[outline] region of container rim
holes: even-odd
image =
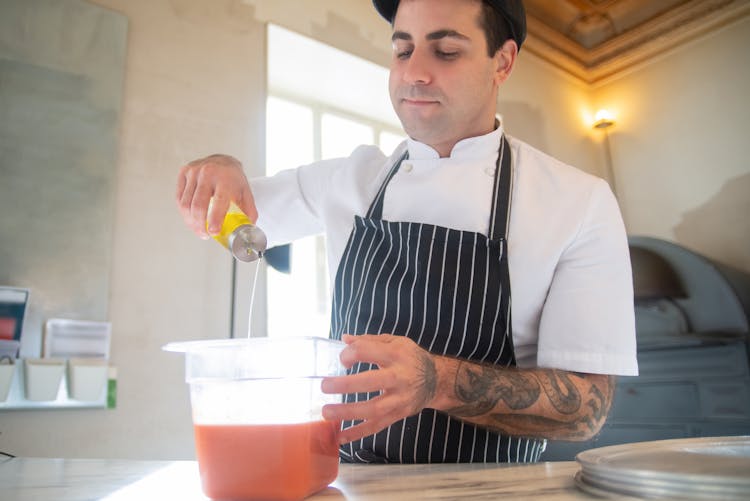
[[[282,343],[318,342],[333,345],[345,346],[344,342],[316,336],[294,336],[282,338],[272,338],[266,336],[262,337],[232,338],[171,342],[161,347],[163,351],[178,353],[191,353],[202,350],[215,348],[219,349],[236,347],[241,348],[266,343],[272,342],[277,344]]]

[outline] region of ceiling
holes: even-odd
[[[598,84],[636,65],[658,56],[671,49],[728,24],[750,14],[750,0],[524,0],[527,13],[528,35],[524,48],[587,83]]]

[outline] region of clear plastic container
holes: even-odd
[[[341,395],[324,395],[320,388],[322,377],[345,374],[345,370],[338,358],[344,343],[316,337],[297,337],[280,339],[259,338],[199,341],[169,344],[163,349],[185,353],[186,380],[189,385],[197,455],[204,493],[214,499],[262,500],[295,500],[302,499],[324,488],[336,478],[338,471],[338,422],[325,421],[322,417],[323,404],[341,402]]]

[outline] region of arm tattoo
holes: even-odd
[[[581,397],[577,389],[564,371],[552,370],[535,373],[524,373],[513,370],[499,370],[495,368],[461,362],[458,369],[454,386],[455,394],[465,405],[452,408],[449,412],[457,416],[472,417],[487,413],[494,408],[496,404],[502,400],[510,409],[517,410],[528,408],[537,402],[543,390],[555,409],[562,414],[572,414],[579,411],[581,406]]]
[[[540,394],[539,382],[531,376],[514,371],[498,371],[494,368],[461,362],[458,368],[454,387],[455,395],[466,404],[449,410],[451,414],[467,417],[479,416],[488,412],[501,400],[509,407],[515,410],[527,408],[537,401]]]
[[[564,432],[565,438],[572,438],[585,437],[586,433],[579,429],[576,422],[568,422],[543,416],[531,415],[524,415],[501,413],[492,413],[491,416],[493,423],[492,427],[495,431],[505,435],[514,436],[522,435],[527,436],[549,437],[553,435],[560,435]]]
[[[614,390],[614,377],[610,376],[607,380],[607,396],[604,395],[597,385],[592,385],[588,393],[593,397],[586,403],[592,410],[593,417],[598,421],[604,419],[608,413],[613,398]]]
[[[567,440],[581,440],[589,438],[600,429],[608,413],[614,391],[614,377],[603,378],[553,369],[520,370],[513,368],[503,368],[460,361],[456,371],[454,386],[455,397],[463,404],[444,411],[456,417],[467,418],[472,422],[481,423],[501,433],[513,436],[534,436]],[[542,403],[538,411],[528,410],[537,403]],[[540,402],[542,396],[547,397]]]
[[[429,353],[425,352],[419,354],[419,361],[417,368],[420,374],[419,389],[420,387],[419,397],[424,404],[425,404],[434,398],[437,391],[437,372],[435,364]]]
[[[559,370],[543,371],[537,376],[547,396],[555,409],[562,414],[572,414],[578,411],[581,405],[581,397],[576,387],[570,380],[567,374]],[[564,385],[566,391],[561,391],[560,382]]]

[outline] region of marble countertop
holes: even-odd
[[[442,464],[438,465],[341,465],[338,478],[332,485],[307,499],[363,501],[367,500],[470,499],[475,500],[492,499],[537,500],[554,501],[599,499],[577,489],[573,478],[580,466],[574,462],[548,462],[529,465]],[[14,458],[0,461],[0,499],[11,501],[78,501],[98,499],[110,501],[129,500],[207,500],[201,490],[197,464],[193,461],[159,461]]]

